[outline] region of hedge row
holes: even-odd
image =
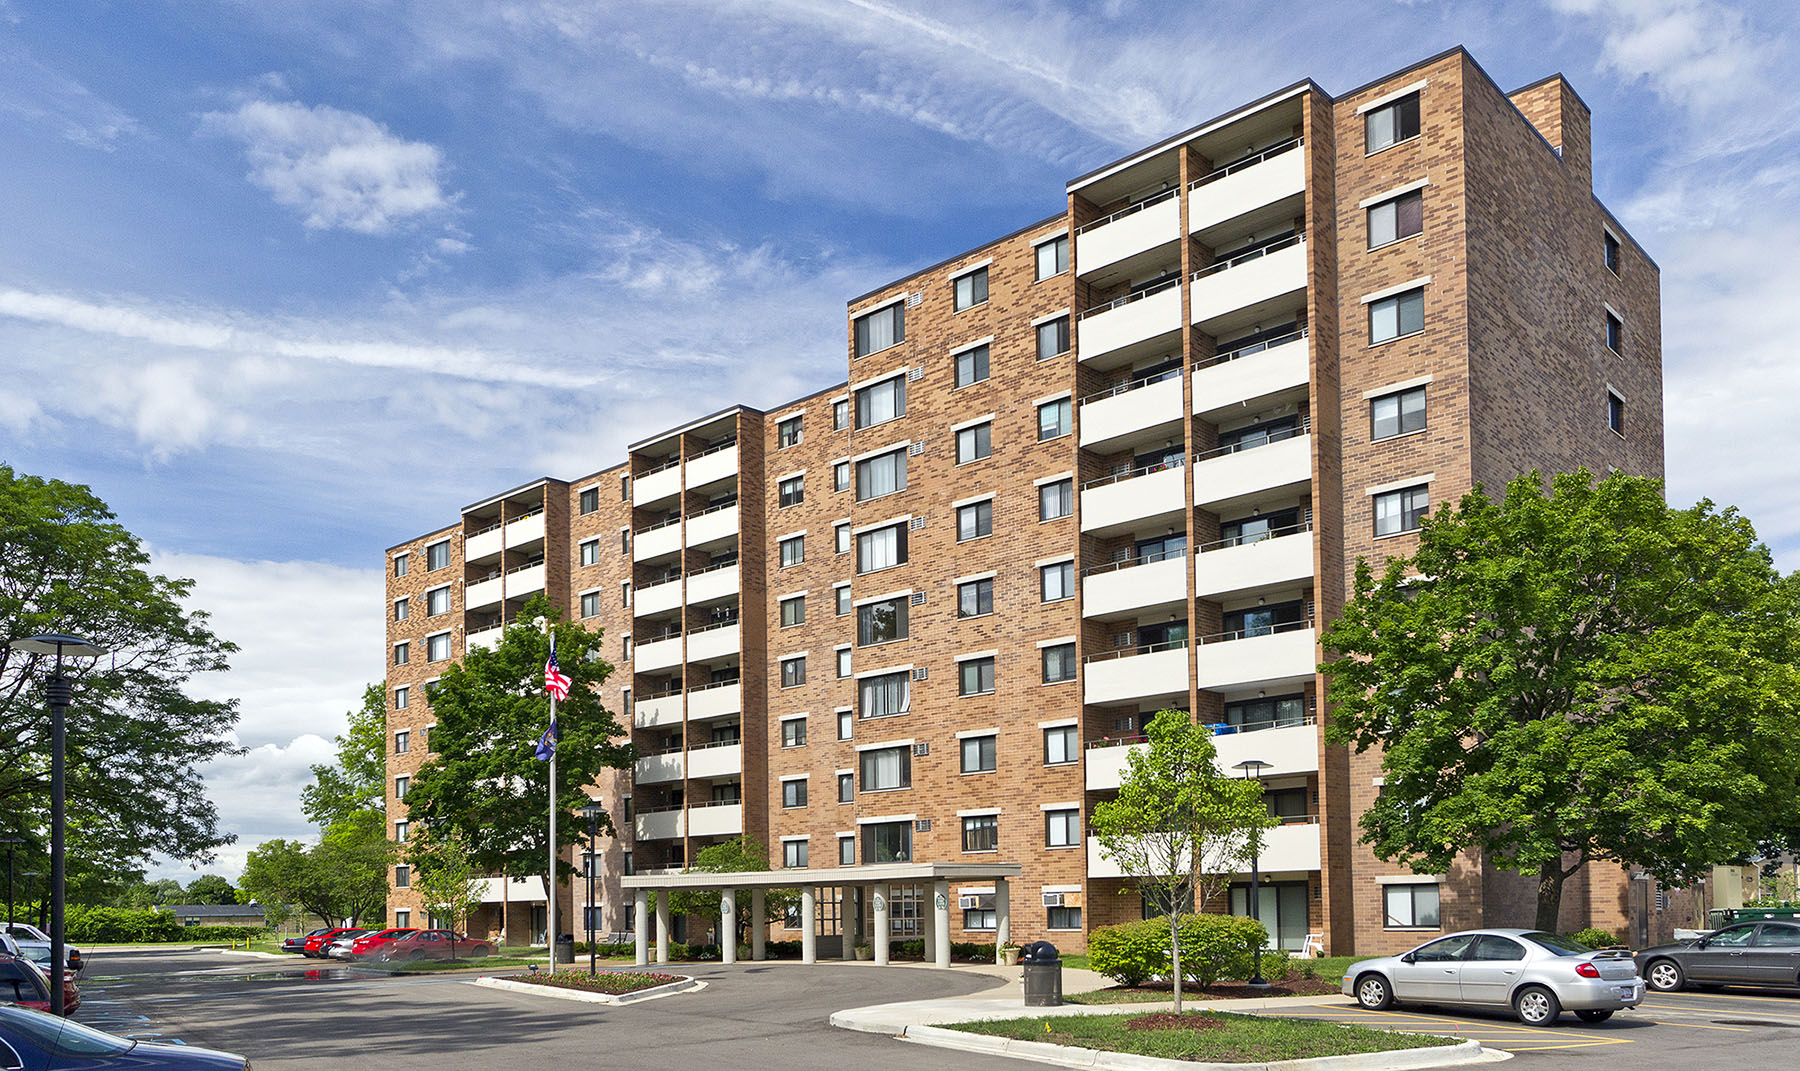
[[[204,941],[228,941],[252,939],[265,935],[268,931],[265,927],[235,926],[203,926],[185,927],[171,913],[154,910],[133,910],[102,907],[73,908],[67,915],[65,930],[67,938],[71,943],[158,943]]]
[[[1254,970],[1254,951],[1261,947],[1263,972],[1266,976],[1285,977],[1288,967],[1286,953],[1267,950],[1267,929],[1258,921],[1244,916],[1182,915],[1179,924],[1182,977],[1204,987],[1222,979],[1247,979]],[[1097,928],[1090,936],[1088,950],[1090,968],[1124,985],[1133,986],[1155,979],[1166,979],[1172,974],[1169,921],[1165,916],[1141,921]]]

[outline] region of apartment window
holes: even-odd
[[[1072,430],[1072,408],[1070,399],[1065,398],[1038,406],[1038,441],[1042,442],[1068,435]]]
[[[581,566],[590,566],[597,565],[599,561],[599,539],[594,539],[581,542],[579,546],[579,561]]]
[[[791,869],[796,868],[806,868],[808,864],[808,843],[804,840],[783,841],[783,867]]]
[[[1623,354],[1623,323],[1619,317],[1608,311],[1605,317],[1605,340],[1607,348],[1617,354]]]
[[[992,499],[960,507],[957,510],[958,541],[963,542],[992,535]]]
[[[833,430],[844,430],[849,427],[850,417],[850,403],[848,399],[841,399],[833,402]]]
[[[839,679],[847,678],[852,675],[852,650],[848,647],[836,649],[836,674]]]
[[[394,601],[394,618],[395,622],[408,620],[409,615],[409,598],[402,598]]]
[[[1035,247],[1036,261],[1036,279],[1039,281],[1067,271],[1069,266],[1069,239],[1067,235],[1063,235],[1039,244]]]
[[[990,421],[957,430],[957,464],[964,464],[991,457],[991,437],[992,425]]]
[[[848,709],[843,709],[836,712],[837,724],[837,739],[842,740],[852,739],[853,733],[853,712]]]
[[[996,750],[997,738],[994,734],[980,736],[966,737],[961,740],[961,772],[966,774],[970,773],[991,772],[996,770]]]
[[[863,793],[910,788],[910,748],[905,746],[867,750],[860,753],[860,777]]]
[[[451,657],[451,633],[445,632],[428,637],[428,662],[444,661]]]
[[[629,502],[631,499],[631,477],[623,474],[620,478],[620,502]]]
[[[427,564],[428,571],[433,571],[447,567],[450,562],[450,542],[446,540],[432,544],[426,548]]]
[[[807,806],[807,781],[803,779],[782,781],[782,807],[787,808],[795,808]]]
[[[1426,426],[1426,388],[1418,387],[1372,399],[1371,405],[1371,440],[1379,440],[1423,430]]]
[[[907,529],[905,524],[896,524],[857,535],[857,574],[863,574],[888,569],[906,563],[908,559]]]
[[[397,865],[394,869],[394,888],[410,888],[410,867],[406,865]]]
[[[981,345],[957,354],[955,358],[955,387],[960,388],[989,379],[989,346]]]
[[[998,815],[983,815],[981,816],[967,816],[962,819],[962,850],[965,853],[998,851]],[[992,928],[992,911],[987,911],[988,925],[980,928]]]
[[[906,376],[900,375],[855,391],[856,427],[862,429],[881,424],[904,416],[906,409]]]
[[[1042,601],[1048,603],[1073,598],[1076,592],[1073,561],[1053,564],[1040,567],[1040,585]]]
[[[1414,190],[1370,207],[1367,211],[1368,243],[1370,250],[1422,233],[1422,190]]]
[[[407,709],[410,704],[410,688],[406,686],[395,687],[394,694],[394,705],[395,709]]]
[[[405,821],[395,821],[395,834],[394,839],[396,843],[405,844],[408,838],[410,822]]]
[[[854,835],[839,835],[838,840],[839,855],[838,860],[840,866],[855,866],[855,840]]]
[[[778,422],[777,449],[785,449],[797,445],[802,441],[803,433],[803,416],[794,416]]]
[[[910,708],[909,680],[910,674],[905,670],[862,678],[859,683],[860,716],[865,719],[892,716],[906,713]]]
[[[634,860],[634,853],[628,850],[623,853],[623,858],[621,870],[624,875],[629,876],[635,874]],[[628,919],[631,917],[628,913]]]
[[[404,800],[408,792],[410,785],[410,778],[405,776],[399,776],[394,779],[395,791],[395,796],[396,800]]]
[[[1049,727],[1043,730],[1045,761],[1046,765],[1056,765],[1074,763],[1079,760],[1079,755],[1076,725]]]
[[[908,638],[908,596],[902,596],[858,607],[857,638],[858,645],[865,646],[887,643]]]
[[[993,579],[987,578],[962,583],[957,586],[957,617],[964,618],[983,616],[993,613]]]
[[[579,492],[578,499],[578,509],[581,516],[596,512],[598,508],[598,488],[588,488]]]
[[[1383,887],[1384,915],[1384,926],[1388,928],[1436,928],[1440,926],[1440,902],[1439,887],[1436,883],[1422,884],[1390,884]]]
[[[1374,495],[1374,534],[1378,537],[1416,530],[1421,527],[1422,520],[1428,509],[1428,487],[1423,485]]]
[[[1081,844],[1079,809],[1070,808],[1049,810],[1045,811],[1046,833],[1046,846],[1052,848],[1074,847]]]
[[[1416,92],[1365,113],[1365,153],[1372,153],[1420,135],[1420,94]]]
[[[873,864],[910,861],[913,824],[909,821],[870,823],[862,827],[864,864]],[[907,921],[916,923],[920,904],[918,898],[907,899],[900,888],[894,888],[892,902],[902,914],[895,921],[903,927]]]
[[[794,687],[804,684],[806,679],[806,660],[804,656],[791,657],[780,661],[781,687],[786,688]]]
[[[956,278],[953,283],[954,291],[954,310],[958,312],[988,302],[988,271],[985,267],[976,271],[967,273]]]
[[[852,803],[854,799],[854,773],[844,772],[836,775],[837,791],[837,799],[839,803]]]
[[[1625,432],[1625,400],[1617,393],[1609,389],[1607,393],[1607,422],[1610,430],[1622,436]]]
[[[1077,673],[1076,662],[1076,649],[1073,643],[1053,645],[1041,649],[1042,679],[1045,684],[1058,683],[1075,679]]]
[[[398,578],[408,575],[410,555],[406,553],[402,553],[394,556],[393,561],[393,575]]]
[[[785,628],[795,627],[805,623],[805,599],[803,595],[786,598],[780,601],[780,627]]]
[[[1036,326],[1036,352],[1037,360],[1042,361],[1068,352],[1070,345],[1069,317],[1063,316]]]
[[[1422,332],[1424,323],[1424,289],[1419,288],[1369,303],[1369,324],[1371,345]]]
[[[784,568],[802,563],[805,557],[804,550],[804,535],[797,535],[779,541],[780,566]]]
[[[400,928],[404,928],[410,926],[410,910],[402,909],[397,909],[394,914],[394,926]]]
[[[632,689],[628,688],[621,689],[621,704],[624,714],[629,717],[634,711]],[[629,654],[625,657],[629,658]]]
[[[904,490],[907,486],[907,453],[905,447],[856,463],[856,476],[857,480],[856,501],[865,501]]]
[[[1047,908],[1047,928],[1052,931],[1063,930],[1078,931],[1082,930],[1081,913],[1081,908],[1064,906]]]
[[[852,550],[853,544],[851,527],[848,521],[834,524],[834,549],[836,554],[847,554]]]
[[[451,591],[449,585],[433,589],[426,593],[428,616],[438,616],[450,612],[451,606]]]
[[[1072,516],[1074,505],[1073,479],[1071,478],[1040,485],[1039,489],[1040,521],[1047,521]]]
[[[959,695],[966,696],[993,694],[995,690],[995,659],[991,656],[964,660],[959,663]]]
[[[900,301],[881,309],[856,318],[853,322],[855,356],[860,357],[889,348],[905,341],[904,302]]]
[[[410,748],[410,731],[401,730],[394,733],[394,749],[396,754],[405,754],[409,752]]]
[[[632,592],[632,585],[630,581],[621,582],[621,589],[622,607],[628,608],[631,606]]]
[[[1603,254],[1605,266],[1617,276],[1620,272],[1620,266],[1621,244],[1618,238],[1608,231],[1603,231]]]
[[[591,618],[599,615],[600,597],[598,592],[587,592],[580,595],[580,613],[583,618]]]
[[[801,504],[804,500],[804,476],[794,476],[778,482],[778,508],[787,508]]]
[[[847,584],[835,587],[836,615],[841,617],[850,614],[852,610],[851,590]]]
[[[844,492],[850,490],[852,469],[850,461],[840,461],[833,464],[833,492]]]
[[[629,528],[620,528],[620,550],[621,554],[629,555],[631,552],[631,544],[632,534]]]

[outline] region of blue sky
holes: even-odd
[[[1338,93],[1460,42],[1507,89],[1562,70],[1594,109],[1597,191],[1663,267],[1669,496],[1740,505],[1790,570],[1800,566],[1800,505],[1791,488],[1800,427],[1788,412],[1800,391],[1786,320],[1800,286],[1800,124],[1787,76],[1798,60],[1789,5],[1708,0],[1393,0],[1227,3],[785,0],[609,3],[431,0],[0,0],[0,458],[22,470],[91,484],[149,544],[165,568],[199,580],[196,598],[244,649],[233,675],[200,686],[243,698],[242,757],[209,770],[209,782],[244,841],[221,857],[227,873],[257,840],[306,831],[292,799],[363,683],[380,677],[381,549],[453,518],[462,503],[541,474],[574,477],[611,463],[626,441],[731,402],[769,406],[840,377],[844,301],[892,278],[1057,211],[1066,178],[1305,76]]]

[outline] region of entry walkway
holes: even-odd
[[[671,920],[670,893],[680,890],[719,891],[722,897],[719,928],[721,960],[726,963],[736,962],[737,891],[745,888],[751,891],[751,959],[766,959],[767,889],[799,889],[803,963],[816,963],[818,956],[818,893],[821,888],[842,888],[841,932],[851,939],[842,942],[841,959],[851,960],[864,928],[859,905],[867,905],[874,963],[888,965],[891,928],[889,892],[892,885],[922,884],[931,889],[930,909],[920,913],[924,940],[934,966],[945,969],[951,967],[950,883],[991,882],[993,886],[996,948],[1010,942],[1009,881],[1021,873],[1020,864],[920,863],[887,863],[814,871],[802,869],[743,872],[686,872],[624,876],[622,887],[635,892],[635,955],[638,966],[651,962],[650,930],[651,897],[655,896],[655,963],[668,963]]]

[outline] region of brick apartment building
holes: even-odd
[[[1658,269],[1592,194],[1589,109],[1559,75],[1506,94],[1459,48],[1337,97],[1303,81],[1068,182],[1062,212],[849,301],[844,382],[766,412],[738,405],[634,444],[620,463],[574,480],[543,479],[467,506],[457,522],[389,550],[390,811],[404,836],[406,779],[425,755],[431,714],[422,686],[467,649],[488,642],[537,591],[604,634],[617,671],[603,698],[630,728],[640,756],[633,771],[594,789],[622,821],[598,857],[597,930],[632,928],[620,874],[680,867],[707,843],[742,834],[767,843],[774,867],[821,869],[895,861],[1020,863],[1011,892],[1012,936],[1081,948],[1091,927],[1141,916],[1141,901],[1086,835],[1085,814],[1112,791],[1147,713],[1176,706],[1217,727],[1221,764],[1258,759],[1279,826],[1267,838],[1260,914],[1286,949],[1317,933],[1332,952],[1392,952],[1438,929],[1531,922],[1534,886],[1467,856],[1450,874],[1420,875],[1378,860],[1357,842],[1356,818],[1380,789],[1380,761],[1322,743],[1317,628],[1340,608],[1356,561],[1408,553],[1427,507],[1534,468],[1663,474]],[[1650,897],[1624,871],[1590,866],[1565,893],[1565,922],[1622,928]],[[544,894],[537,882],[494,882],[474,929],[542,932]],[[954,888],[956,939],[992,939],[992,886]],[[920,890],[890,889],[894,933],[918,933]],[[405,888],[395,889],[395,923],[423,921]],[[837,932],[839,902],[822,898],[821,932]],[[1245,911],[1246,886],[1213,909]]]

